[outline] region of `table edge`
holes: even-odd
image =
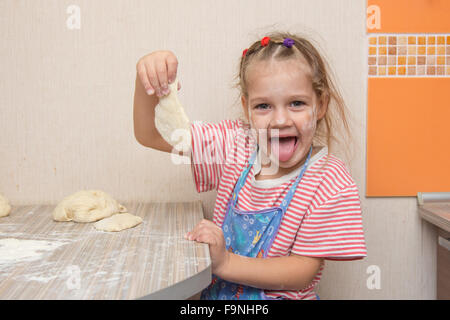
[[[211,282],[212,278],[211,267],[211,262],[205,269],[189,278],[183,280],[160,290],[136,299],[139,300],[184,300],[196,294],[208,286]]]
[[[433,211],[428,209],[428,208],[423,206],[419,206],[419,213],[422,218],[435,226],[444,230],[448,232],[450,232],[450,224],[449,220],[448,220],[443,217],[439,215],[434,213]]]

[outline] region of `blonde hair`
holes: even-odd
[[[241,57],[239,65],[239,71],[235,78],[236,81],[233,87],[238,89],[240,93],[239,100],[243,95],[248,100],[247,72],[248,66],[254,61],[260,61],[296,59],[306,60],[311,72],[309,75],[312,83],[312,87],[318,100],[328,104],[327,110],[324,117],[319,120],[316,127],[316,132],[313,141],[313,145],[326,145],[328,148],[328,154],[333,153],[334,149],[334,144],[343,142],[350,143],[351,137],[348,121],[348,111],[344,101],[333,79],[331,70],[327,62],[306,37],[296,35],[288,32],[273,32],[265,35],[271,39],[266,46],[262,46],[261,40],[255,41]],[[293,45],[290,49],[283,45],[284,38],[289,38],[295,41]],[[343,131],[341,134],[346,135],[342,142],[335,133],[341,124]],[[245,116],[241,112],[240,117],[244,123],[249,124]]]

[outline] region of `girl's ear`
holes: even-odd
[[[325,115],[327,111],[329,102],[329,95],[322,95],[322,97],[320,100],[319,111],[318,109],[317,120],[318,120],[322,119]]]

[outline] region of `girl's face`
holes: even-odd
[[[325,115],[326,108],[319,105],[307,73],[310,69],[308,65],[297,60],[290,59],[282,61],[253,61],[248,67],[247,77],[248,89],[248,98],[242,97],[242,104],[247,117],[257,136],[257,140],[261,151],[261,155],[266,158],[262,160],[262,167],[276,167],[279,176],[295,169],[303,164],[311,147],[316,128],[316,122]]]

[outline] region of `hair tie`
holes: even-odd
[[[248,48],[244,50],[243,51],[242,55],[243,57],[246,56],[248,49]]]
[[[268,45],[270,40],[270,38],[268,37],[264,37],[261,41],[261,45],[264,47]]]
[[[283,42],[283,45],[288,48],[291,48],[295,43],[295,41],[293,39],[289,38],[285,38]]]

